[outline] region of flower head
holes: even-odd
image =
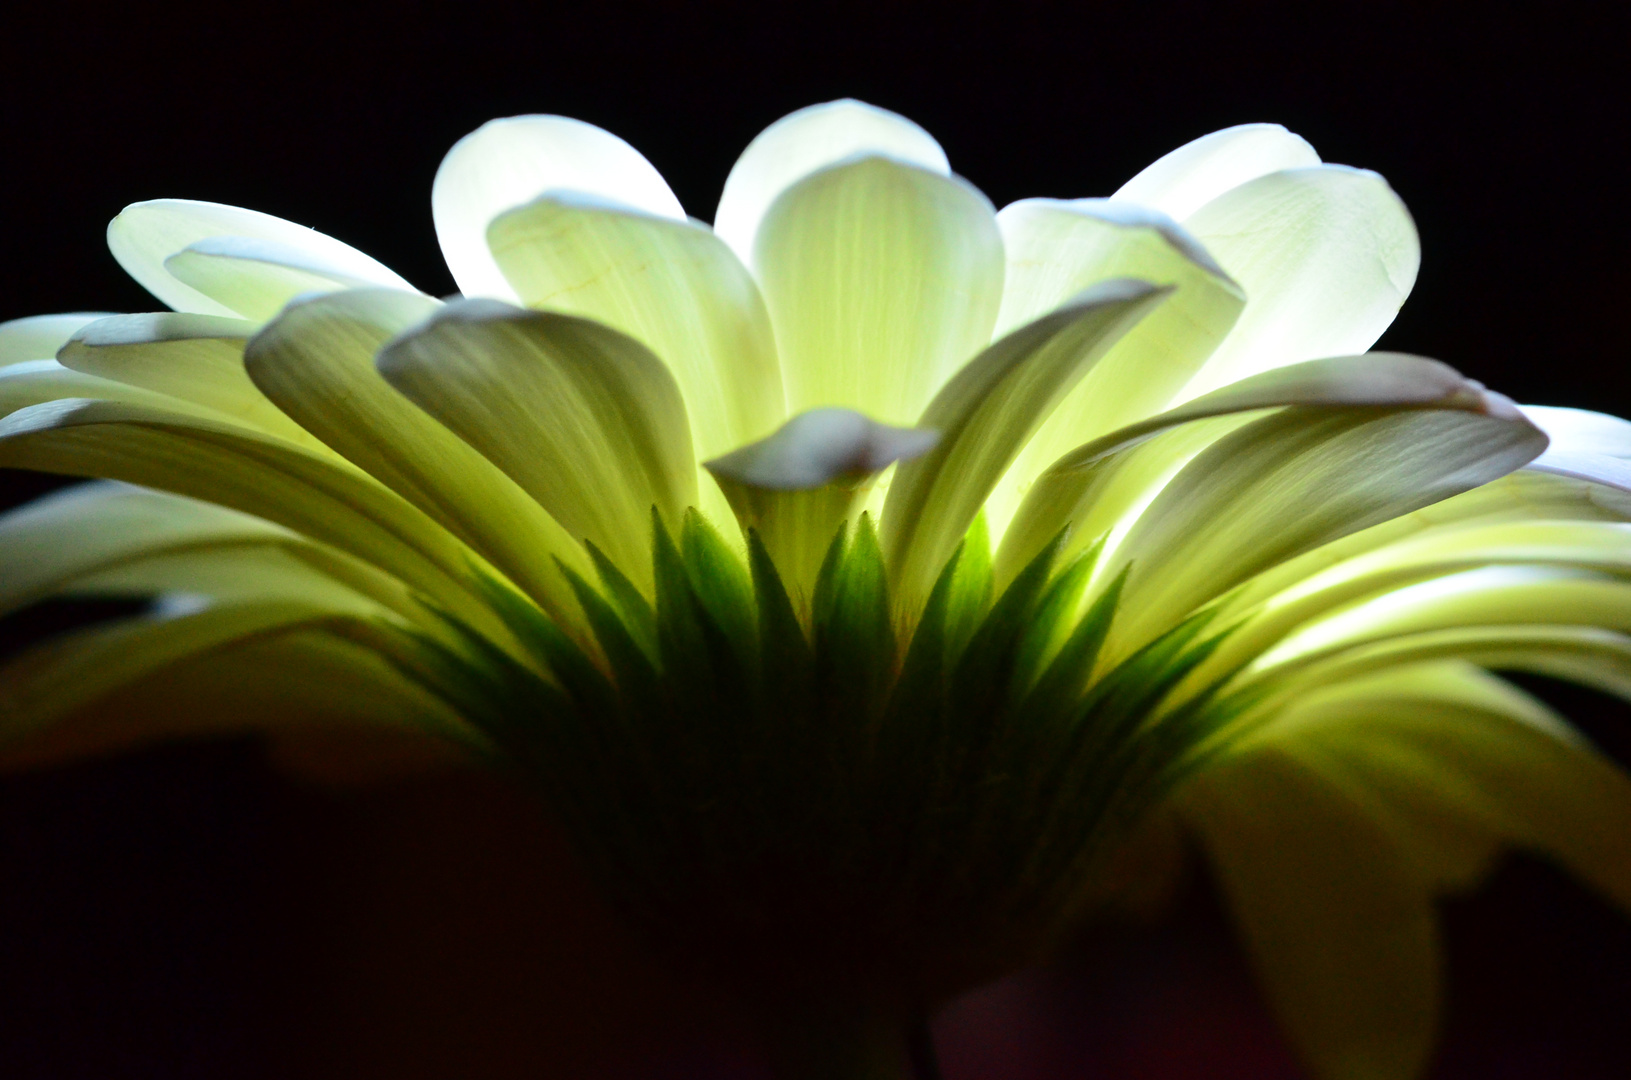
[[[901,1017],[1045,953],[1116,892],[1138,847],[1181,820],[1212,858],[1282,1019],[1323,1077],[1407,1077],[1426,1054],[1436,989],[1431,897],[1474,879],[1503,841],[1548,851],[1622,903],[1631,903],[1631,784],[1557,717],[1486,668],[1532,669],[1627,691],[1631,424],[1592,413],[1519,407],[1431,359],[1365,351],[1394,317],[1417,273],[1417,236],[1402,203],[1376,174],[1321,163],[1307,143],[1272,124],[1228,128],[1169,153],[1108,199],[1024,199],[997,212],[915,124],[853,101],[794,112],[754,139],[730,175],[712,228],[689,218],[650,163],[612,134],[559,116],[493,121],[452,148],[432,191],[437,233],[463,298],[437,302],[341,242],[251,211],[181,200],[133,204],[109,226],[114,256],[174,313],[25,319],[0,328],[0,464],[115,480],[72,489],[0,518],[7,610],[62,592],[153,596],[148,613],[48,642],[0,672],[14,754],[58,752],[149,734],[334,718],[430,731],[537,784],[608,894],[657,947],[793,1012]]]

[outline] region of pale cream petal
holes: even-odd
[[[373,267],[361,267],[287,243],[242,236],[214,236],[193,243],[165,259],[163,268],[179,281],[254,322],[270,319],[289,301],[302,294],[331,292],[342,289],[397,285],[399,277],[371,272]]]
[[[1114,631],[1106,652],[1134,647],[1261,570],[1332,540],[1449,497],[1512,471],[1542,452],[1545,437],[1520,416],[1490,414],[1465,408],[1343,409],[1292,408],[1258,420],[1214,444],[1182,469],[1141,515],[1109,562],[1116,569],[1131,564],[1122,599],[1127,616]]]
[[[941,437],[935,431],[894,427],[876,423],[858,413],[840,409],[816,409],[793,418],[770,437],[705,464],[725,494],[741,527],[757,531],[797,605],[807,608],[822,559],[840,525],[857,514],[876,475],[895,463],[915,459],[931,450]]]
[[[76,486],[46,495],[0,517],[0,564],[12,569],[0,587],[0,615],[58,593],[110,590],[118,574],[132,574],[117,591],[147,595],[181,590],[235,598],[292,599],[293,579],[311,600],[315,581],[420,624],[425,633],[443,632],[403,583],[366,563],[259,518],[208,503],[105,480]],[[233,570],[216,574],[213,587],[207,587],[200,565],[223,566],[222,555],[250,552],[263,561],[274,554],[299,562],[298,570],[280,575]]]
[[[490,121],[457,142],[442,161],[432,187],[432,211],[443,257],[464,296],[517,300],[488,249],[488,225],[502,212],[533,201],[541,194],[563,190],[588,194],[653,215],[684,221],[684,211],[660,174],[637,150],[615,135],[581,121],[554,115],[528,115]]]
[[[171,312],[110,317],[83,327],[62,348],[58,361],[69,369],[162,394],[211,409],[225,417],[324,453],[327,447],[283,413],[254,386],[243,367],[244,346],[257,327],[245,319]]]
[[[634,580],[650,583],[651,514],[654,507],[676,528],[684,509],[696,503],[696,469],[683,401],[670,371],[639,342],[600,324],[569,315],[527,311],[489,300],[468,300],[447,305],[429,322],[396,338],[381,351],[377,364],[385,379],[509,475],[573,535],[594,543]]]
[[[1082,290],[1114,277],[1131,277],[1174,288],[1174,294],[1123,337],[1043,423],[994,490],[985,508],[993,537],[1001,538],[1023,495],[1039,474],[1063,454],[1098,436],[1156,413],[1182,388],[1226,334],[1246,301],[1236,285],[1218,270],[1210,256],[1169,217],[1131,205],[1095,200],[1027,199],[1004,208],[996,217],[1003,234],[1007,265],[998,333],[1052,310]]]
[[[940,441],[928,454],[896,469],[880,519],[880,538],[896,599],[909,611],[926,598],[947,559],[951,557],[995,485],[1024,445],[1057,405],[1124,334],[1166,300],[1172,291],[1132,279],[1113,279],[1085,291],[1070,304],[1005,336],[968,363],[932,400],[916,426],[940,433]]]
[[[1530,469],[1614,487],[1622,491],[1631,491],[1631,422],[1611,415],[1575,409],[1523,405],[1523,412],[1548,435],[1551,441],[1546,452],[1529,465]]]
[[[119,563],[158,553],[214,545],[263,542],[292,535],[274,524],[224,508],[117,483],[107,482],[80,485],[49,494],[0,517],[0,563],[9,569],[0,584],[0,614],[11,611],[58,590],[78,578]]]
[[[294,600],[235,605],[199,605],[195,610],[122,621],[68,634],[27,651],[0,668],[0,737],[8,742],[23,739],[50,722],[87,705],[126,684],[187,657],[239,640],[318,622],[332,615],[324,606]]]
[[[1273,746],[1227,759],[1196,777],[1178,796],[1180,814],[1199,835],[1276,1014],[1314,1076],[1322,1080],[1415,1080],[1425,1065],[1434,1038],[1439,1001],[1441,960],[1430,894],[1397,839],[1366,810],[1296,758]]]
[[[525,305],[592,318],[627,334],[649,347],[672,371],[684,397],[698,456],[707,459],[768,436],[785,419],[785,401],[768,314],[755,282],[732,251],[704,225],[625,210],[584,196],[561,194],[541,198],[497,217],[487,231],[494,259]]]
[[[1376,353],[1311,361],[1264,372],[1086,443],[1060,458],[1034,482],[998,551],[996,567],[999,584],[1008,581],[1069,523],[1073,530],[1066,551],[1083,548],[1108,532],[1118,545],[1135,515],[1195,454],[1248,421],[1253,412],[1276,407],[1429,406],[1473,409],[1505,417],[1519,417],[1510,403],[1437,361],[1402,354]]]
[[[1152,163],[1115,192],[1113,199],[1156,209],[1180,221],[1223,193],[1268,173],[1320,164],[1320,158],[1306,141],[1277,124],[1255,123],[1223,129],[1189,142]]]
[[[65,474],[115,479],[201,499],[259,516],[331,545],[402,580],[501,643],[513,646],[515,641],[482,600],[474,578],[479,557],[419,511],[348,464],[236,426],[174,412],[122,402],[69,399],[32,406],[0,420],[0,465]]]
[[[1414,284],[1420,259],[1419,242],[1413,222],[1400,199],[1376,173],[1329,165],[1270,173],[1226,192],[1181,221],[1246,293],[1247,305],[1229,334],[1182,394],[1190,398],[1260,371],[1312,358],[1363,352],[1387,329]]]
[[[947,176],[951,167],[938,143],[918,125],[894,113],[851,99],[845,99],[803,108],[776,121],[757,136],[744,151],[727,178],[714,220],[714,231],[735,250],[745,264],[753,265],[756,230],[769,207],[783,191],[812,173],[856,155],[883,155]]]
[[[298,301],[251,339],[243,358],[248,375],[274,404],[337,452],[402,496],[480,553],[559,620],[571,622],[578,608],[557,559],[584,574],[593,571],[585,551],[545,510],[490,461],[388,384],[375,368],[375,355],[388,340],[432,316],[441,305],[421,295],[387,290],[352,290]]]
[[[34,316],[0,322],[0,368],[19,362],[54,358],[63,345],[78,331],[87,324],[109,317],[109,313],[71,313]]]
[[[166,266],[167,259],[200,242],[226,237],[229,251],[234,244],[260,246],[261,252],[275,252],[375,285],[412,290],[410,285],[379,262],[341,242],[316,231],[270,215],[221,204],[189,200],[167,199],[131,204],[108,225],[108,248],[124,269],[159,300],[179,311],[248,318],[248,314],[175,276]],[[275,279],[280,272],[274,265],[266,269]]]
[[[783,192],[769,208],[757,233],[755,266],[774,329],[790,413],[828,406],[851,408],[889,424],[911,424],[944,381],[987,344],[1000,301],[1003,275],[1003,246],[988,200],[965,182],[882,157],[869,157],[814,172]]]
[[[1376,542],[1322,567],[1310,561],[1302,577],[1285,576],[1279,566],[1263,577],[1280,585],[1270,594],[1256,582],[1222,610],[1229,621],[1240,620],[1227,638],[1195,676],[1198,684],[1245,664],[1300,628],[1334,611],[1364,601],[1377,600],[1385,606],[1396,589],[1486,566],[1549,566],[1589,570],[1631,578],[1631,524],[1620,522],[1553,520],[1476,520],[1465,523],[1419,527],[1389,542]]]
[[[198,415],[217,415],[213,411],[152,391],[68,369],[54,360],[19,361],[0,369],[0,416],[42,403],[68,398],[127,401],[158,408],[170,408]]]

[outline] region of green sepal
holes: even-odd
[[[732,642],[740,661],[753,666],[757,651],[757,620],[754,588],[747,568],[709,522],[693,508],[686,511],[681,532],[680,548],[697,600]]]
[[[960,545],[958,558],[946,565],[955,567],[950,582],[950,591],[947,597],[943,632],[948,664],[955,664],[987,613],[992,602],[994,584],[991,545],[986,517],[982,510],[975,518]]]
[[[585,540],[584,545],[594,564],[607,598],[622,618],[629,633],[654,664],[658,659],[655,614],[650,603],[635,584],[594,544]]]
[[[560,562],[560,568],[583,609],[598,643],[605,654],[619,692],[626,702],[650,703],[656,700],[659,676],[651,658],[636,640],[623,618],[612,604],[569,566]]]
[[[868,713],[881,710],[883,694],[894,671],[895,639],[883,556],[869,514],[861,514],[853,539],[845,548],[833,573],[815,625],[816,655],[826,687],[840,715]]]

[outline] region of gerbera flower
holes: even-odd
[[[1025,199],[998,212],[909,120],[852,101],[794,112],[753,140],[729,176],[712,228],[689,218],[650,163],[614,135],[560,116],[493,121],[452,148],[432,191],[438,237],[463,297],[439,302],[339,241],[249,210],[172,199],[131,205],[109,227],[114,257],[174,313],[27,318],[0,329],[0,464],[96,478],[0,518],[5,611],[61,594],[153,597],[149,611],[47,641],[0,670],[5,730],[15,761],[185,732],[345,721],[428,731],[534,785],[566,825],[606,894],[658,951],[709,973],[755,1004],[788,1076],[895,1076],[908,1066],[903,1031],[950,995],[1044,955],[1097,910],[1157,873],[1141,855],[1181,823],[1211,858],[1279,1016],[1317,1074],[1329,1078],[1413,1076],[1428,1053],[1437,988],[1432,897],[1474,881],[1504,842],[1548,852],[1622,904],[1631,903],[1631,784],[1559,717],[1487,669],[1530,669],[1624,692],[1631,687],[1630,423],[1566,409],[1522,409],[1434,360],[1368,352],[1414,283],[1418,241],[1405,207],[1377,174],[1321,163],[1307,143],[1275,125],[1233,127],[1180,147],[1106,199]]]

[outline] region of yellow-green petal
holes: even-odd
[[[245,319],[175,312],[115,316],[82,327],[63,347],[57,359],[67,368],[161,394],[210,409],[224,417],[327,454],[327,447],[274,405],[251,381],[244,369],[244,347],[257,327]],[[72,396],[94,396],[80,392]]]
[[[769,317],[755,281],[726,244],[701,224],[628,210],[577,194],[548,195],[496,217],[487,232],[495,262],[525,306],[593,318],[642,342],[670,367],[684,398],[698,457],[708,459],[768,436],[785,419],[785,402]]]
[[[998,582],[1007,582],[1069,523],[1073,531],[1066,550],[1080,550],[1110,532],[1118,545],[1135,515],[1194,455],[1250,420],[1252,412],[1279,407],[1430,406],[1473,409],[1515,415],[1509,402],[1437,361],[1401,354],[1379,353],[1310,361],[1264,372],[1093,440],[1064,455],[1035,480],[1002,542],[996,565]]]
[[[19,362],[54,358],[63,345],[80,329],[90,323],[108,317],[110,313],[68,313],[64,314],[33,316],[0,322],[0,368]]]
[[[926,595],[995,485],[1024,445],[1055,407],[1120,338],[1166,299],[1170,290],[1132,279],[1115,279],[1089,289],[1066,306],[1008,334],[967,364],[930,402],[917,426],[940,433],[940,441],[928,454],[897,469],[881,515],[880,539],[897,597],[910,609]]]
[[[966,182],[882,157],[870,157],[818,171],[785,190],[768,209],[757,233],[754,264],[774,328],[790,414],[827,406],[850,408],[889,424],[911,424],[943,382],[988,343],[1002,294],[1003,246],[989,201]]]
[[[1131,565],[1122,601],[1129,615],[1114,635],[1129,643],[1140,642],[1254,574],[1326,542],[1459,493],[1520,467],[1543,450],[1546,438],[1515,411],[1494,414],[1462,408],[1420,409],[1321,409],[1292,408],[1257,421],[1219,441],[1188,464],[1145,510],[1110,560],[1117,567]]]
[[[1059,201],[1033,198],[1006,206],[998,215],[1007,261],[1003,304],[996,328],[999,333],[1052,310],[1084,289],[1117,276],[1135,278],[1173,288],[1173,295],[1131,329],[1049,416],[996,487],[985,509],[994,534],[1000,538],[1030,483],[1061,455],[1104,433],[1145,418],[1167,405],[1226,335],[1246,301],[1242,293],[1191,236],[1164,214],[1104,200]]]
[[[250,379],[284,412],[340,454],[416,506],[484,556],[555,617],[569,622],[577,613],[576,603],[556,559],[585,574],[592,571],[585,550],[534,500],[493,463],[387,383],[375,368],[375,355],[387,340],[432,316],[441,305],[423,296],[390,290],[350,290],[293,303],[250,342],[243,358]]]
[[[401,278],[375,272],[371,266],[359,267],[337,258],[283,242],[244,236],[213,236],[193,243],[165,259],[163,267],[172,277],[255,323],[270,319],[288,302],[298,296],[353,288],[402,287]]]
[[[527,311],[493,301],[469,300],[447,305],[428,322],[394,339],[379,353],[378,366],[385,379],[504,471],[574,536],[594,543],[635,580],[650,581],[650,513],[655,506],[673,528],[696,499],[696,470],[684,404],[672,374],[644,345],[606,326],[570,315]]]
[[[345,551],[408,583],[447,609],[508,645],[514,641],[478,596],[472,577],[479,557],[418,510],[351,465],[241,427],[151,407],[122,402],[67,399],[24,408],[0,421],[0,465],[73,475],[115,479],[205,500],[264,518]]]
[[[726,496],[741,527],[757,531],[796,603],[807,609],[822,561],[840,525],[858,513],[877,475],[892,464],[917,458],[931,449],[941,437],[935,431],[890,427],[846,409],[816,409],[793,418],[768,438],[705,464]]]
[[[1275,1013],[1318,1080],[1416,1080],[1427,1062],[1437,1022],[1441,959],[1430,895],[1394,836],[1357,803],[1295,757],[1273,746],[1235,756],[1197,776],[1182,792],[1177,806],[1200,837]]]

